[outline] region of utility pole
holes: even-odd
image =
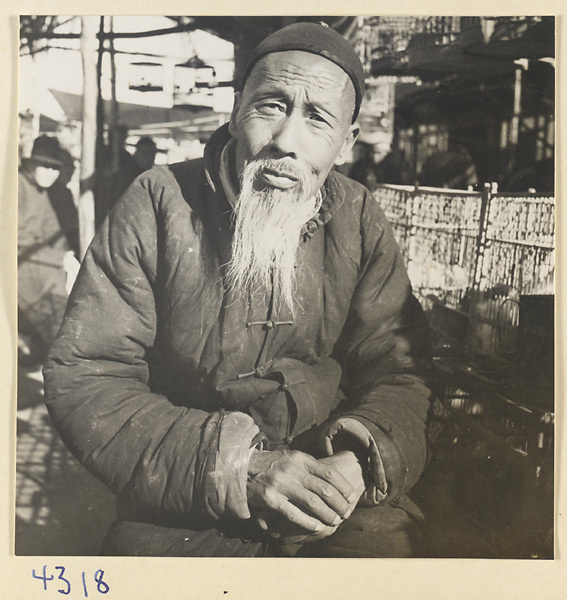
[[[81,187],[78,211],[79,215],[80,249],[82,259],[94,234],[95,228],[94,189],[96,147],[97,133],[97,103],[98,93],[97,70],[97,33],[99,18],[95,16],[82,16],[81,21],[81,51],[84,87],[83,92],[83,117],[80,179]]]

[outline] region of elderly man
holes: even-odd
[[[418,374],[427,349],[426,329],[392,233],[378,205],[364,187],[331,171],[354,144],[365,76],[358,57],[339,34],[318,24],[295,24],[272,34],[257,47],[245,72],[228,127],[221,127],[210,140],[203,159],[152,170],[137,178],[103,224],[89,250],[70,300],[65,321],[45,369],[48,408],[60,435],[79,460],[118,495],[118,519],[105,540],[103,553],[119,555],[235,556],[281,555],[316,556],[413,556],[420,533],[420,511],[404,496],[421,474],[426,461],[426,428],[432,395]]]

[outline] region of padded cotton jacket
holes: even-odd
[[[297,312],[272,312],[270,298],[238,296],[224,286],[224,277],[232,243],[232,211],[218,178],[220,153],[229,136],[225,126],[215,133],[202,159],[166,167],[156,167],[138,177],[105,220],[86,255],[62,327],[45,368],[46,402],[56,428],[77,458],[118,495],[119,518],[200,527],[207,520],[247,520],[246,480],[249,449],[259,441],[270,449],[299,448],[315,455],[332,453],[335,436],[346,436],[369,460],[367,503],[387,502],[406,492],[416,482],[426,463],[426,423],[432,395],[419,376],[427,345],[423,313],[412,292],[403,261],[381,208],[366,188],[332,171],[328,177],[323,208],[304,228],[297,256]]]

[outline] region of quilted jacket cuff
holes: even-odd
[[[247,502],[246,486],[249,458],[253,447],[264,442],[258,427],[250,416],[240,412],[221,412],[212,414],[205,424],[202,435],[197,459],[195,484],[196,497],[200,498],[205,511],[215,519],[228,518],[249,519],[250,515]]]
[[[352,449],[357,454],[362,466],[364,478],[367,485],[366,489],[361,498],[360,503],[369,506],[377,505],[385,499],[388,491],[388,484],[380,450],[374,438],[367,427],[357,419],[350,417],[342,417],[330,423],[322,433],[322,444],[327,455],[333,455],[337,450],[337,443],[340,439],[340,447]]]

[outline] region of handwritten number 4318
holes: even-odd
[[[71,593],[71,582],[64,576],[66,567],[58,566],[53,567],[59,572],[56,581],[61,586],[57,591],[62,594],[67,595]],[[94,573],[94,581],[96,585],[96,591],[101,594],[107,594],[110,588],[108,584],[103,579],[104,575],[104,571],[99,569]],[[32,570],[32,577],[43,581],[43,585],[45,592],[47,589],[47,583],[55,579],[54,575],[47,576],[46,565],[44,565],[40,575],[36,574],[35,569]],[[81,572],[84,597],[88,597],[88,590],[85,572]]]

